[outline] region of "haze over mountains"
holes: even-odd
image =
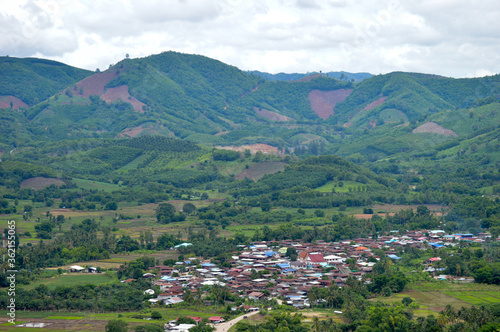
[[[94,137],[134,137],[144,135],[161,135],[189,140],[207,145],[240,145],[264,142],[280,149],[313,149],[317,153],[329,153],[364,160],[377,160],[398,154],[413,155],[427,154],[452,141],[452,146],[465,150],[475,143],[475,153],[492,154],[498,149],[498,144],[487,147],[481,139],[488,135],[498,143],[500,75],[469,79],[456,79],[427,74],[396,72],[384,75],[339,73],[285,74],[250,73],[204,56],[168,52],[137,59],[125,59],[103,71],[93,72],[42,59],[0,57],[0,98],[3,151],[32,141],[70,139]]]

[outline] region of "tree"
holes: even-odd
[[[288,247],[285,256],[290,258],[291,261],[296,261],[298,257],[298,255],[295,247]]]
[[[191,203],[187,203],[183,205],[183,210],[182,208],[183,212],[184,212],[189,215],[195,211],[196,209],[195,205]]]
[[[168,203],[160,203],[156,210],[156,215],[158,222],[166,224],[175,221],[175,208],[172,204]]]
[[[115,319],[108,321],[108,323],[105,327],[105,331],[108,332],[127,332],[128,328],[127,330],[128,323],[125,322],[119,319]]]
[[[157,311],[153,311],[152,313],[151,311],[151,319],[158,320],[163,318],[161,313]]]
[[[108,210],[117,210],[118,207],[116,202],[112,201],[107,203],[106,202],[105,209]]]
[[[318,209],[314,211],[315,216],[319,218],[321,218],[325,217],[325,212],[322,210]]]
[[[404,297],[402,300],[402,304],[407,307],[414,301],[409,297]]]
[[[164,332],[164,330],[161,326],[154,324],[146,324],[148,325],[143,325],[135,326],[134,329],[135,332]]]

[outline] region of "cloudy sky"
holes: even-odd
[[[129,55],[132,59],[171,50],[204,55],[247,70],[259,70],[272,73],[285,72],[332,71],[369,72],[374,74],[402,71],[432,73],[454,77],[473,77],[500,73],[500,7],[497,0],[243,0],[55,0],[25,1],[0,0],[0,55],[48,58],[89,70],[104,69]]]

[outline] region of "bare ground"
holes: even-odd
[[[28,188],[35,190],[39,190],[47,187],[51,185],[60,186],[65,184],[64,181],[57,179],[53,178],[37,177],[33,177],[35,178],[30,178],[25,180],[21,182],[20,187],[21,189]]]

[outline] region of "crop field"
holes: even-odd
[[[237,179],[243,179],[247,178],[255,181],[261,178],[267,174],[272,174],[285,169],[286,165],[284,162],[279,162],[272,161],[268,162],[258,163],[253,164],[246,169],[245,169],[240,172],[234,177]]]
[[[336,193],[346,193],[350,191],[357,191],[359,187],[363,189],[367,186],[366,185],[358,182],[352,181],[343,181],[343,184],[341,188],[338,184],[338,182],[332,182],[329,182],[322,186],[315,189],[316,190],[320,192],[331,193],[333,188],[334,189]]]
[[[108,183],[89,180],[74,178],[73,177],[73,181],[80,189],[93,190],[102,190],[106,192],[111,192],[115,190],[118,190],[122,188],[120,185]]]
[[[500,303],[500,287],[494,285],[476,284],[454,284],[447,282],[433,282],[429,283],[425,283],[414,289],[397,294],[394,294],[390,297],[386,298],[380,297],[373,300],[393,304],[400,303],[404,297],[409,297],[418,304],[418,308],[414,312],[415,316],[420,317],[424,317],[430,314],[437,315],[446,305],[450,305],[458,310],[462,307],[478,306],[496,303]]]
[[[65,274],[57,275],[51,278],[45,278],[34,282],[24,287],[26,289],[33,289],[42,284],[46,285],[50,289],[54,289],[58,286],[67,286],[69,287],[78,285],[93,284],[95,285],[108,283],[113,281],[110,277],[103,273],[94,274],[90,273],[72,273],[70,274]]]

